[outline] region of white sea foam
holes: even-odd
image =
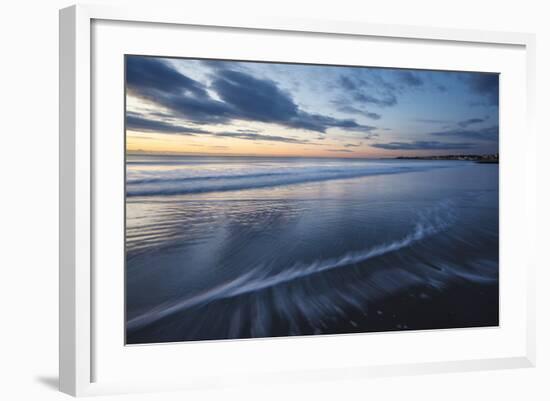
[[[351,252],[339,257],[315,261],[311,263],[297,263],[286,269],[273,273],[261,266],[251,270],[231,280],[187,298],[164,303],[142,314],[131,319],[127,323],[127,328],[133,330],[146,326],[163,318],[189,308],[209,303],[218,300],[237,296],[258,291],[322,272],[353,265],[408,247],[417,242],[441,232],[453,224],[456,218],[451,203],[447,201],[439,203],[436,207],[419,213],[417,222],[413,231],[401,239],[367,248],[363,250]]]
[[[300,164],[296,163],[281,164],[281,162],[267,165],[262,164],[243,167],[230,165],[214,165],[199,170],[183,165],[172,164],[170,168],[155,169],[147,164],[139,165],[132,165],[129,171],[126,190],[127,196],[145,196],[187,194],[238,190],[282,186],[286,185],[380,175],[396,174],[426,171],[438,168],[451,167],[452,163],[437,163],[382,161],[353,161],[321,164],[310,162]]]

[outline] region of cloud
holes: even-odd
[[[357,80],[353,79],[349,76],[345,75],[341,75],[343,76],[340,76],[340,83],[343,88],[347,90],[354,91],[358,89],[358,84]]]
[[[363,135],[363,139],[368,140],[375,138],[375,137],[379,137],[379,134],[375,133],[370,133],[368,134],[364,136]]]
[[[473,92],[486,98],[488,104],[498,106],[499,102],[499,75],[492,73],[474,73],[466,75],[466,82],[467,84]]]
[[[352,119],[342,119],[316,114],[311,114],[303,112],[299,112],[296,120],[293,120],[289,126],[293,126],[296,128],[302,128],[323,133],[330,128],[338,128],[362,132],[369,132],[376,129],[377,127],[358,123]]]
[[[373,112],[369,112],[368,110],[363,110],[359,108],[353,106],[347,105],[340,105],[342,106],[338,106],[338,110],[345,113],[356,114],[363,115],[371,119],[375,120],[379,120],[381,117],[381,115],[377,113]],[[333,103],[338,103],[334,101],[333,101]]]
[[[262,134],[258,133],[244,132],[236,131],[238,132],[225,132],[211,133],[212,136],[223,137],[236,138],[245,140],[262,141],[269,141],[289,143],[298,144],[307,144],[311,145],[315,144],[305,140],[299,140],[294,138]]]
[[[359,143],[361,144],[357,144],[347,143],[349,144],[345,144],[344,147],[348,148],[355,147],[359,147],[363,144]]]
[[[415,121],[423,123],[432,124],[445,124],[450,122],[448,120],[436,119],[432,119],[418,118],[413,121]]]
[[[475,124],[481,123],[485,121],[487,119],[485,118],[472,118],[458,122],[458,125],[463,128],[464,128],[470,125]]]
[[[361,103],[365,103],[372,104],[376,105],[380,107],[386,107],[393,106],[397,104],[397,97],[393,94],[388,94],[383,97],[376,97],[369,94],[361,93],[356,93],[352,96],[355,100]]]
[[[435,141],[415,141],[411,142],[400,142],[380,143],[369,145],[376,148],[391,150],[440,150],[463,149],[467,149],[473,147],[474,144],[470,143],[447,143]]]
[[[362,125],[351,119],[342,119],[308,112],[300,108],[289,94],[280,89],[275,82],[267,79],[260,79],[244,72],[231,69],[217,69],[212,71],[212,81],[209,87],[182,74],[160,59],[132,56],[127,58],[127,90],[133,95],[144,98],[171,111],[175,115],[196,123],[205,123],[209,124],[224,123],[234,120],[244,120],[271,123],[293,128],[302,129],[324,133],[331,128],[339,128],[367,132],[376,128],[366,125]],[[214,91],[219,99],[211,97],[208,91]]]
[[[126,129],[139,132],[151,132],[186,135],[192,135],[207,132],[200,129],[175,125],[170,123],[146,118],[138,114],[132,113],[128,113],[126,116]]]
[[[232,70],[223,70],[218,72],[217,77],[212,86],[223,101],[232,106],[236,111],[236,118],[279,124],[295,128],[303,129],[325,133],[328,128],[342,128],[367,132],[376,128],[368,125],[362,125],[351,119],[340,119],[324,115],[308,113],[299,108],[288,93],[282,91],[273,81],[257,78],[245,73]]]
[[[187,135],[192,136],[196,134],[218,137],[226,137],[246,140],[280,142],[298,144],[319,145],[316,143],[305,140],[299,140],[294,138],[262,134],[257,131],[248,129],[240,129],[233,132],[216,132],[203,130],[190,127],[185,127],[176,125],[166,122],[149,119],[142,115],[135,113],[128,113],[126,116],[126,129],[141,132],[151,132],[167,134]]]
[[[341,75],[339,81],[341,88],[345,90],[349,97],[359,104],[370,104],[382,107],[387,107],[397,105],[397,98],[394,92],[396,90],[395,86],[376,76],[372,75],[371,79],[373,79],[377,82],[370,82],[360,75],[358,74],[360,70],[356,70],[358,73],[345,75]]]
[[[129,56],[126,60],[126,83],[129,94],[145,99],[169,110],[173,116],[184,117],[190,121],[198,123],[218,123],[225,122],[229,119],[232,112],[231,107],[215,99],[211,98],[203,84],[180,73],[160,59],[147,57]]]
[[[408,86],[414,87],[418,87],[423,85],[424,83],[422,79],[417,75],[410,71],[399,71],[398,73],[398,77],[401,83],[403,83]]]
[[[238,114],[247,119],[266,122],[281,121],[286,121],[298,114],[298,107],[288,95],[280,90],[273,81],[259,79],[239,71],[229,70],[220,70],[212,84],[212,87],[224,102],[233,106]]]
[[[181,74],[167,64],[156,58],[148,57],[139,57],[129,56],[126,60],[126,83],[129,88],[144,92],[152,91],[153,92],[177,94],[188,93],[198,96],[202,96],[206,95],[205,89],[203,85]]]
[[[485,141],[498,141],[499,127],[495,125],[496,126],[492,126],[475,130],[469,129],[456,129],[444,131],[430,133],[430,135],[442,137],[459,138],[480,140]]]
[[[348,149],[326,149],[327,151],[332,152],[336,152],[349,153],[353,153],[353,151]]]
[[[198,61],[200,64],[209,69],[214,71],[219,70],[226,70],[230,69],[235,70],[246,70],[245,64],[242,64],[234,61],[218,59],[203,59]],[[254,63],[253,61],[248,63]],[[261,64],[261,62],[258,63]]]
[[[420,87],[424,84],[424,80],[415,72],[404,70],[355,69],[351,69],[345,74],[341,75],[338,82],[340,87],[346,92],[346,102],[342,102],[341,110],[345,112],[354,112],[361,111],[363,105],[371,105],[383,108],[395,106],[398,102],[398,96],[408,90]],[[379,119],[380,115],[376,113],[368,118]]]

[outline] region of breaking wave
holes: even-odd
[[[449,167],[451,164],[407,164],[395,165],[379,163],[360,167],[347,166],[338,168],[330,167],[281,169],[274,171],[270,169],[248,173],[236,172],[230,172],[223,174],[190,176],[181,174],[190,174],[185,171],[171,175],[138,177],[128,179],[126,191],[127,196],[179,195],[212,192],[230,191],[281,186],[295,184],[354,178],[377,175],[384,175],[426,171],[432,169]]]
[[[129,320],[126,327],[130,330],[136,330],[171,315],[186,309],[207,304],[222,299],[232,298],[241,295],[259,291],[323,272],[354,265],[409,247],[414,244],[443,231],[456,222],[456,215],[450,201],[442,202],[430,210],[418,213],[418,219],[412,231],[404,237],[394,241],[367,248],[363,250],[350,252],[338,257],[315,261],[311,263],[296,263],[281,271],[274,273],[261,266],[253,269],[231,280],[185,299],[167,302]]]

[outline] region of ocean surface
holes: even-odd
[[[489,326],[498,325],[498,165],[459,161],[387,160],[164,156],[127,156],[126,211],[126,335],[128,344],[220,339]]]

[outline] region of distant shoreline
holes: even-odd
[[[473,161],[478,163],[493,164],[498,164],[498,154],[492,155],[442,155],[420,156],[405,156],[367,157],[349,157],[327,156],[293,156],[271,155],[255,155],[245,154],[241,155],[233,154],[188,154],[164,153],[130,152],[126,151],[125,157],[138,157],[142,156],[149,157],[171,157],[214,158],[236,158],[234,159],[245,158],[272,159],[315,159],[338,160],[425,160],[450,160]]]
[[[488,164],[499,164],[499,155],[497,154],[473,155],[461,154],[459,155],[443,155],[421,156],[401,156],[394,158],[400,160],[450,160],[469,161],[473,161],[477,163]]]

